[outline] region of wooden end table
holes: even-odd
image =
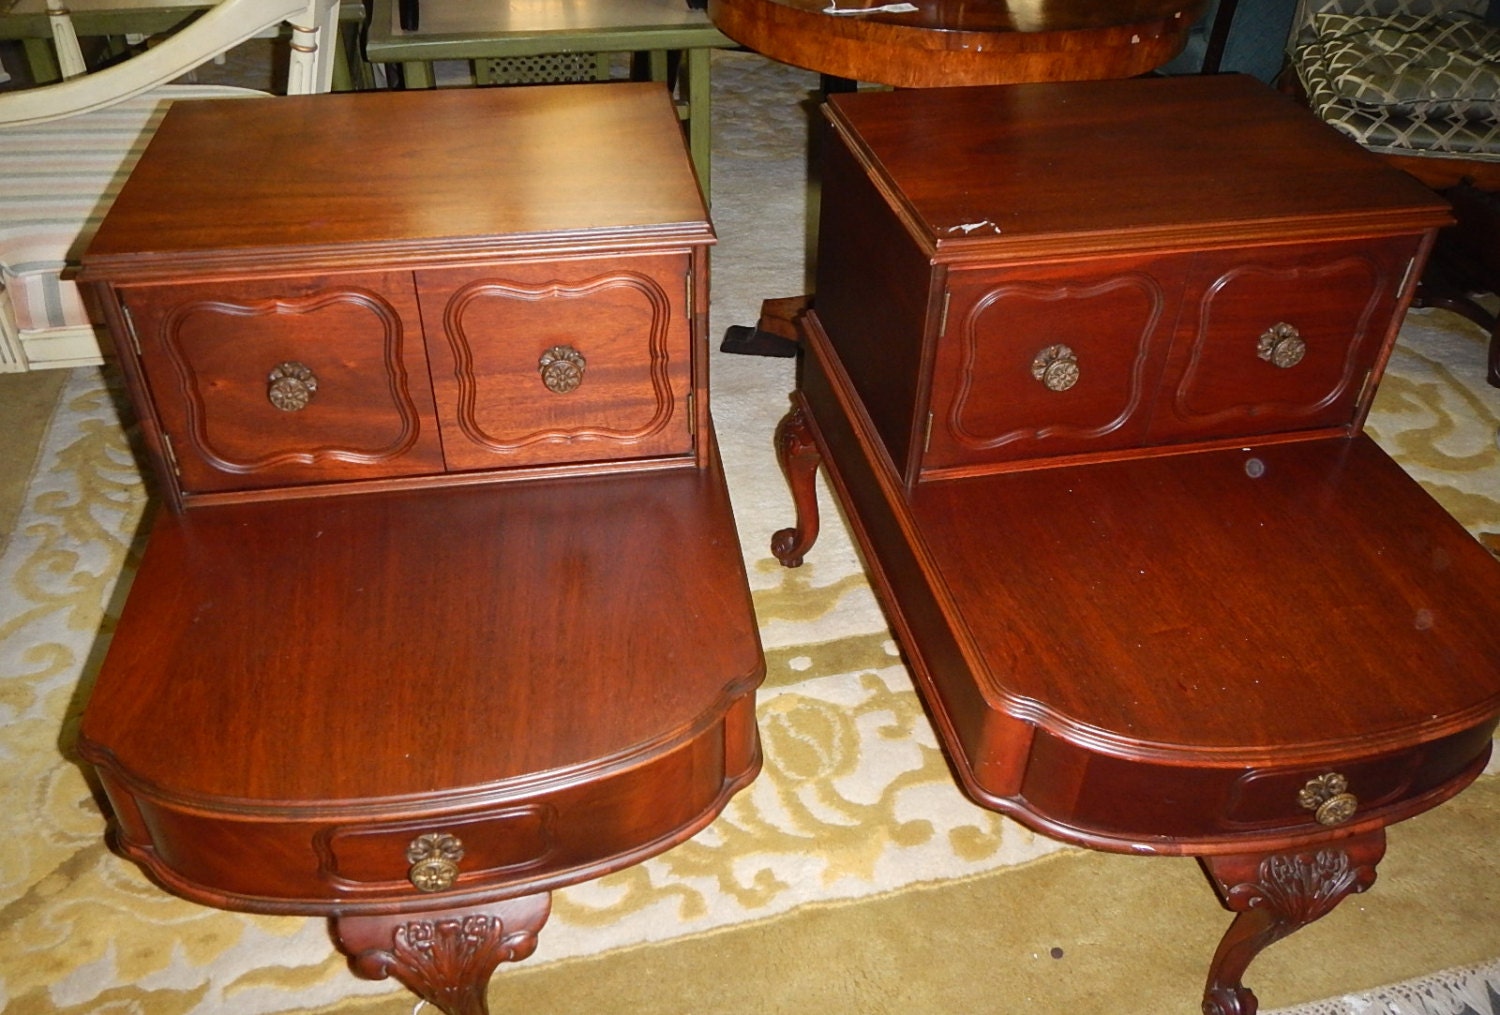
[[[1130,854],[1197,856],[1234,919],[1210,965],[1203,1010],[1218,1015],[1252,1015],[1258,1004],[1242,977],[1255,954],[1373,883],[1388,825],[1446,801],[1484,769],[1500,713],[1500,565],[1360,430],[1445,204],[1252,79],[1227,76],[838,95],[829,100],[814,306],[798,320],[804,348],[794,406],[777,439],[797,505],[797,525],[776,535],[772,551],[788,567],[799,564],[818,534],[815,470],[825,466],[960,783],[974,800],[1066,842]]]
[[[84,278],[104,306],[166,508],[157,520],[82,723],[78,751],[95,769],[112,806],[112,844],[168,890],[206,906],[327,917],[358,975],[395,978],[451,1015],[482,1013],[492,969],[531,954],[555,888],[605,874],[665,850],[701,829],[760,768],[753,698],[764,664],[709,412],[706,382],[707,249],[714,240],[669,97],[658,84],[619,84],[183,102],[173,105],[84,257]],[[375,177],[348,154],[356,149],[397,153]]]

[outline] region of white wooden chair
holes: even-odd
[[[223,0],[166,40],[112,66],[87,74],[77,38],[61,0],[48,0],[62,81],[36,88],[0,93],[0,372],[80,365],[101,361],[100,334],[77,288],[67,277],[171,102],[185,98],[264,95],[249,89],[171,83],[181,76],[246,40],[288,23],[292,34],[286,94],[305,94],[330,90],[334,65],[339,0]]]

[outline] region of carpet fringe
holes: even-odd
[[[1500,1015],[1500,959],[1482,964],[1460,967],[1365,992],[1265,1013],[1265,1015]]]

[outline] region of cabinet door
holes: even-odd
[[[1173,322],[1172,315],[1184,270],[1176,259],[1159,257],[1127,257],[987,270],[956,270],[950,273],[946,323],[934,366],[932,410],[924,467],[941,468],[1100,451],[1139,443],[1144,434]]]
[[[417,273],[446,460],[450,470],[483,469],[687,455],[694,449],[688,398],[692,389],[691,332],[686,299],[691,278],[689,254],[612,255],[607,258],[507,262],[489,266]]]
[[[1417,247],[1417,236],[1205,253],[1187,288],[1160,401],[1150,433],[1154,442],[1344,426],[1351,422],[1391,327],[1401,286]]]
[[[358,274],[134,286],[119,290],[158,419],[185,494],[441,472],[442,461],[412,280],[409,273]]]

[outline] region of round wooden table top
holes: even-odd
[[[737,42],[775,60],[830,75],[899,87],[926,87],[1131,77],[1163,65],[1181,50],[1188,30],[1204,9],[1204,0],[921,0],[898,4],[877,0],[708,0],[709,15],[719,30]]]

